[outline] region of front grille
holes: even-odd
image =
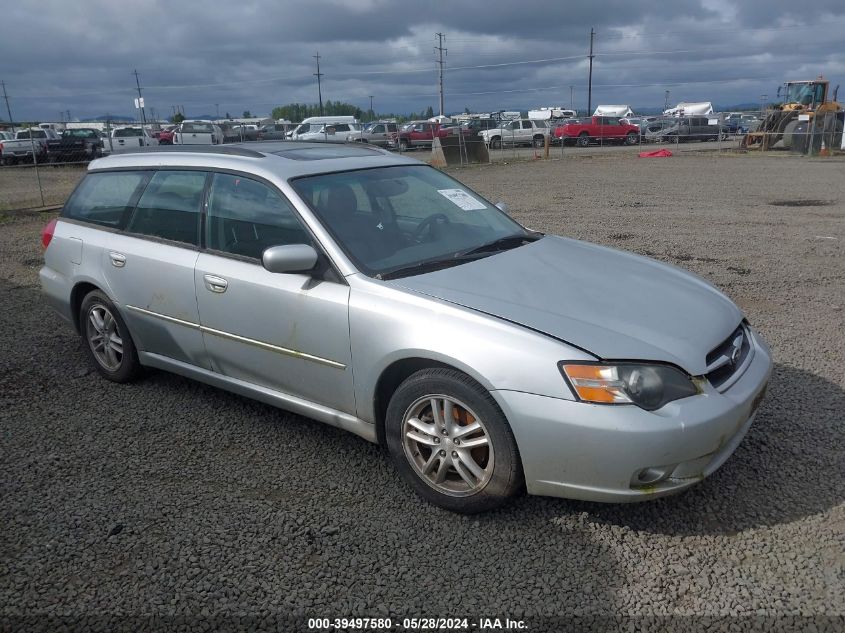
[[[708,370],[706,376],[713,387],[718,388],[727,382],[744,364],[751,349],[750,334],[744,324],[741,324],[728,338],[707,354],[706,361]],[[739,350],[736,354],[737,345]]]

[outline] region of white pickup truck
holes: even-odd
[[[13,165],[21,161],[26,162],[33,162],[33,147],[38,163],[47,162],[47,141],[57,139],[58,135],[52,129],[30,128],[32,129],[17,131],[14,140],[0,140],[0,156],[4,165]]]
[[[549,134],[549,129],[545,121],[528,119],[517,119],[512,121],[502,122],[501,127],[482,130],[479,134],[490,148],[495,149],[507,145],[532,145],[536,147],[543,147]]]

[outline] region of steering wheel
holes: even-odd
[[[416,228],[413,234],[413,239],[420,244],[427,229],[429,233],[429,238],[433,238],[438,233],[436,227],[438,222],[445,224],[450,224],[451,222],[448,216],[442,213],[435,213],[423,220]]]

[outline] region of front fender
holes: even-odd
[[[469,375],[488,390],[508,389],[572,400],[573,396],[557,369],[557,363],[564,359],[594,360],[593,356],[548,336],[486,314],[353,274],[349,279],[351,287],[349,313],[351,348],[357,416],[372,423],[375,419],[373,401],[382,372],[397,361],[407,359],[427,359],[451,366]]]

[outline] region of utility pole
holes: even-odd
[[[447,49],[443,47],[444,34],[439,32],[435,34],[438,38],[438,46],[434,48],[439,54],[438,64],[439,68],[439,112],[440,116],[444,116],[444,100],[443,77],[443,68],[444,60],[443,62],[444,53],[447,53]]]
[[[575,109],[573,108],[574,98],[574,86],[570,85],[570,110]]]
[[[589,67],[588,88],[588,101],[587,116],[591,116],[592,106],[591,108],[592,88],[593,57],[594,59],[593,49],[594,37],[595,33],[594,28],[591,28],[590,37]]]
[[[12,125],[13,134],[16,130],[13,121],[10,108],[8,94],[7,96],[5,81],[0,81],[0,86],[2,86],[3,92],[3,96],[6,104],[9,121],[10,125]]]
[[[669,109],[670,90],[665,90],[664,111],[664,112]]]
[[[371,95],[369,96],[370,104],[370,118],[374,118],[373,101],[373,95]]]
[[[321,78],[324,74],[320,72],[320,62],[319,64],[320,56],[318,52],[315,56],[313,56],[316,60],[316,66],[317,72],[313,74],[317,77],[318,85],[318,92],[319,104],[320,116],[323,116],[323,104],[321,90]]]
[[[142,94],[140,85],[139,80],[139,75],[137,70],[135,68],[134,73],[136,80],[136,85],[139,97],[139,104],[141,112],[142,118],[142,124],[146,127],[146,120]]]
[[[767,94],[763,94],[762,96],[761,94],[761,116],[762,118],[765,110],[765,105],[767,101]]]
[[[219,103],[215,103],[216,111],[216,117],[219,121],[220,116],[219,113]]]

